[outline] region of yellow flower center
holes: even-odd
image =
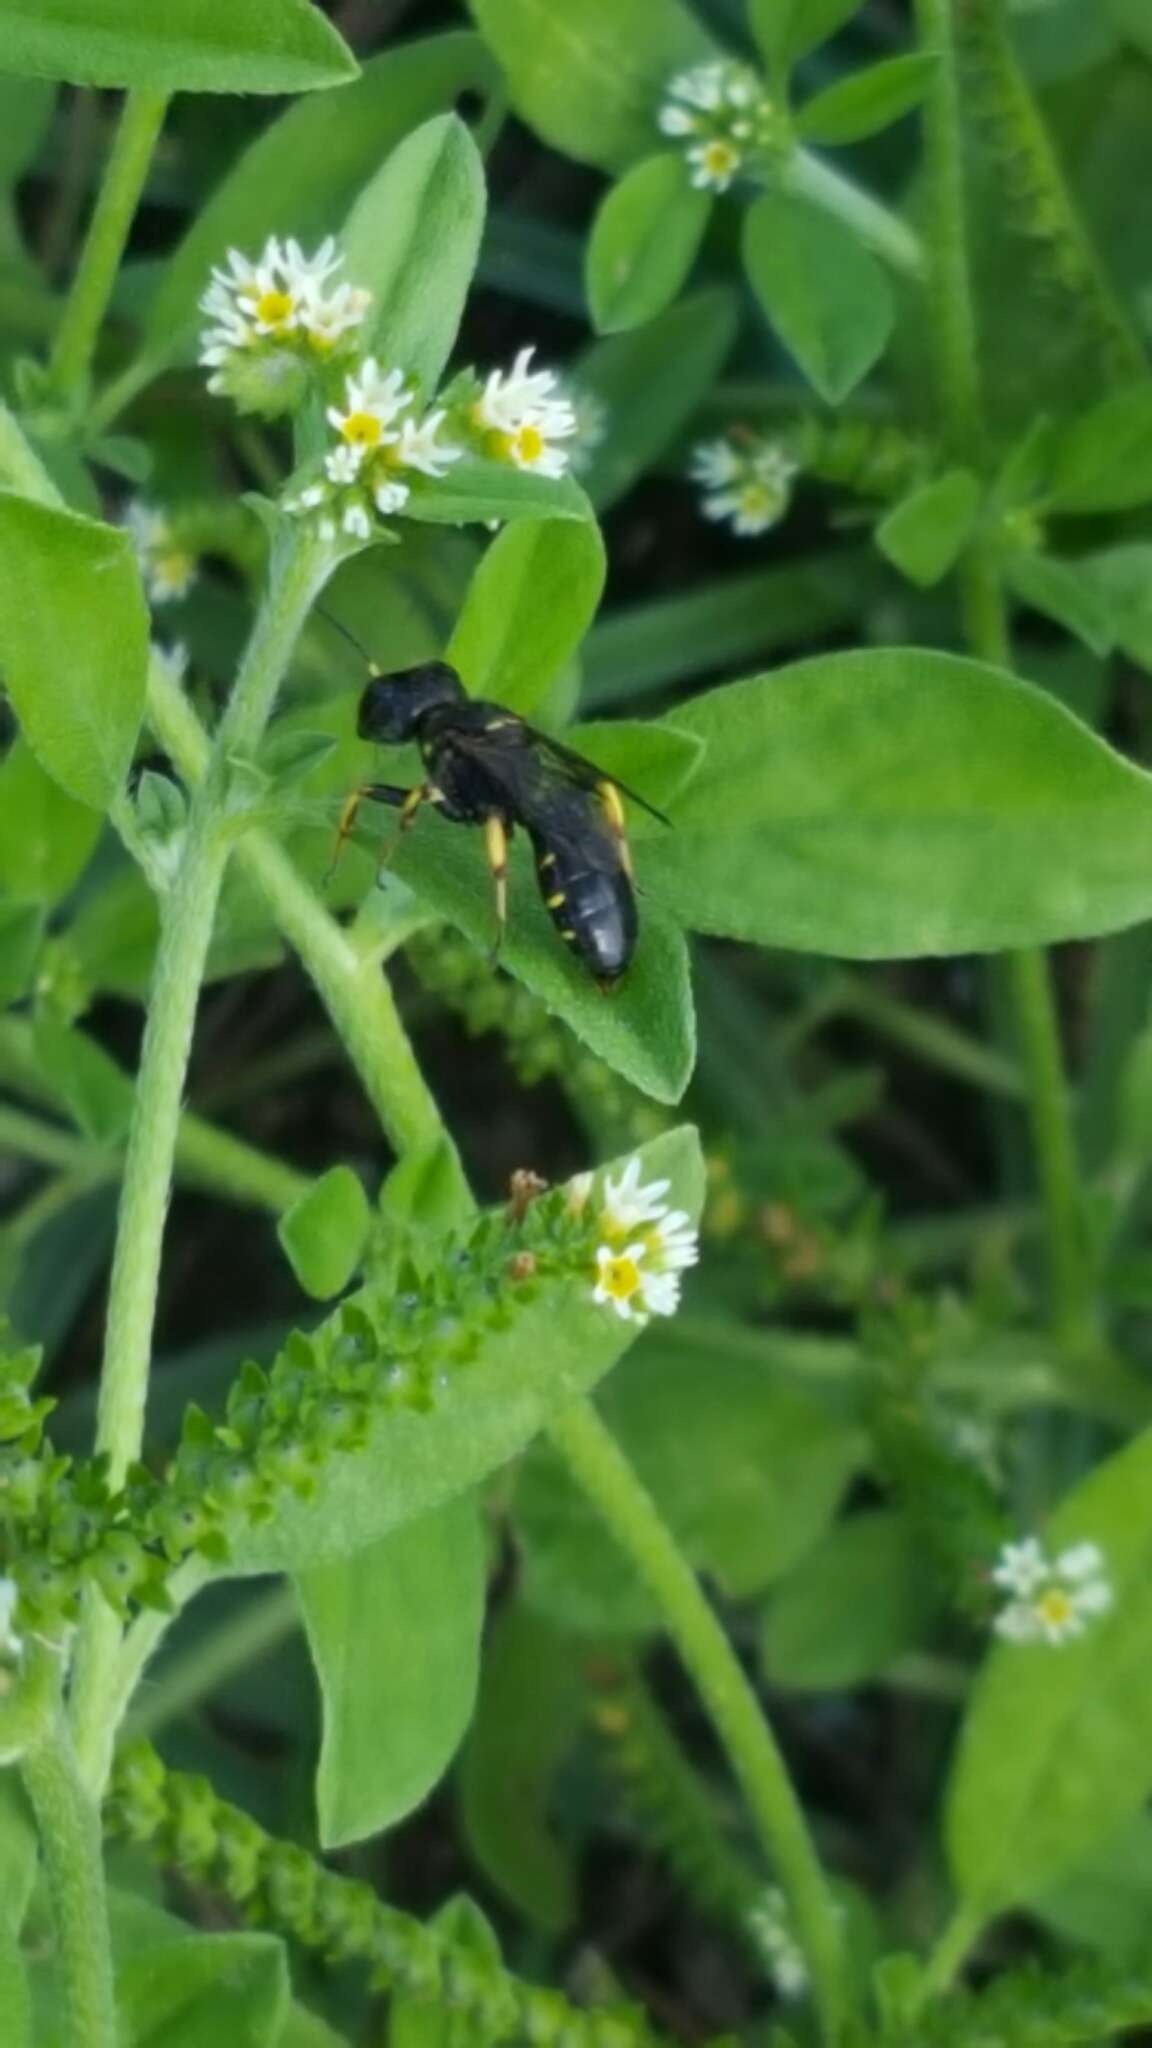
[[[641,1289],[641,1278],[638,1265],[633,1258],[618,1256],[601,1262],[599,1278],[601,1287],[613,1300],[628,1301]]]
[[[742,488],[739,497],[741,511],[754,517],[772,513],[778,506],[778,494],[770,487],[760,482],[750,482]]]
[[[527,464],[535,463],[545,451],[546,444],[545,439],[538,426],[531,423],[524,423],[518,430],[514,438],[515,450],[521,461]]]
[[[703,151],[703,164],[708,173],[715,177],[730,177],[738,166],[740,161],[739,152],[733,144],[723,139],[717,138],[706,145]]]
[[[1072,1600],[1066,1591],[1059,1587],[1051,1587],[1040,1596],[1036,1603],[1036,1612],[1042,1622],[1051,1627],[1062,1627],[1074,1618],[1075,1609]]]
[[[295,310],[295,301],[291,294],[277,289],[268,289],[261,293],[255,303],[255,316],[261,323],[270,327],[281,326],[290,320]]]
[[[155,579],[175,593],[182,593],[191,581],[195,570],[195,558],[185,550],[173,549],[156,556],[154,564]]]
[[[382,433],[382,423],[375,414],[365,411],[353,412],[345,419],[341,428],[342,437],[347,444],[373,449],[380,444]]]

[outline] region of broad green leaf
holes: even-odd
[[[0,888],[31,901],[52,905],[65,896],[87,863],[100,831],[100,817],[86,804],[77,801],[46,773],[29,747],[18,739],[0,763]]]
[[[51,777],[71,796],[97,810],[105,810],[125,779],[141,722],[149,652],[149,622],[133,548],[127,534],[78,515],[0,491],[0,668],[27,742]]]
[[[477,1350],[425,1413],[398,1405],[377,1415],[364,1449],[330,1455],[318,1471],[316,1493],[308,1500],[285,1497],[270,1524],[253,1526],[237,1537],[232,1569],[241,1573],[284,1570],[301,1571],[364,1549],[391,1530],[470,1490],[489,1472],[519,1453],[556,1410],[592,1388],[628,1347],[634,1329],[593,1302],[591,1283],[551,1283],[517,1305],[506,1325],[483,1331]],[[671,1178],[675,1203],[697,1216],[702,1198],[702,1164],[695,1131],[682,1126],[641,1150],[642,1176]],[[313,1340],[328,1348],[342,1343],[338,1317],[332,1317]]]
[[[772,1684],[818,1690],[846,1690],[881,1674],[901,1653],[917,1644],[933,1606],[933,1587],[916,1534],[904,1517],[883,1510],[852,1514],[836,1524],[773,1591],[761,1617],[760,1652],[766,1678]]]
[[[883,130],[918,105],[928,89],[938,61],[934,53],[926,52],[897,57],[872,65],[830,85],[806,102],[795,116],[796,132],[802,139],[820,145],[846,145]]]
[[[922,587],[931,587],[951,570],[973,527],[980,503],[980,485],[968,470],[952,469],[915,489],[884,516],[876,530],[876,543],[882,553],[911,581]]]
[[[766,1377],[759,1363],[664,1345],[654,1331],[603,1392],[602,1411],[695,1567],[712,1575],[731,1598],[748,1598],[790,1568],[820,1536],[835,1512],[865,1447],[859,1431],[801,1390]],[[628,1572],[617,1548],[549,1448],[540,1444],[523,1463],[513,1501],[513,1523],[522,1554],[525,1598],[555,1621],[590,1634],[631,1635],[658,1627],[659,1613],[646,1589]]]
[[[1152,543],[1135,541],[1082,558],[1077,565],[1081,574],[1092,582],[1103,601],[1118,645],[1129,658],[1152,671]]]
[[[602,334],[634,328],[654,318],[677,296],[692,268],[712,210],[711,194],[690,185],[684,155],[664,150],[633,165],[607,193],[595,216],[586,254],[586,287],[593,323]]]
[[[1030,1911],[1072,1943],[1089,1947],[1123,1965],[1138,1965],[1146,1954],[1149,1919],[1152,1914],[1152,1820],[1146,1812],[1133,1817],[1105,1838],[1089,1856],[1049,1891],[1030,1901]]]
[[[1046,694],[982,664],[935,652],[891,649],[821,657],[706,694],[676,708],[673,723],[708,742],[702,765],[675,807],[675,831],[645,838],[638,848],[639,871],[653,899],[668,904],[689,926],[734,937],[858,958],[980,951],[1094,934],[1136,922],[1152,913],[1152,779],[1117,755]]]
[[[466,457],[454,464],[442,481],[414,483],[404,509],[404,518],[440,524],[458,524],[493,520],[534,519],[587,519],[588,504],[574,479],[566,474],[555,479],[482,457]]]
[[[1011,554],[1006,564],[1006,579],[1014,595],[1082,640],[1096,654],[1102,656],[1110,652],[1114,638],[1109,606],[1090,571],[1084,574],[1076,563],[1041,553]]]
[[[999,1644],[989,1654],[969,1703],[947,1797],[947,1845],[956,1886],[975,1911],[986,1915],[1044,1892],[1088,1857],[1097,1845],[1142,1807],[1152,1788],[1152,1751],[1146,1737],[1152,1714],[1152,1431],[1145,1431],[1091,1472],[1058,1509],[1044,1537],[1052,1552],[1086,1541],[1099,1545],[1115,1599],[1111,1610],[1092,1619],[1081,1637],[1058,1646]]]
[[[580,723],[565,733],[565,742],[599,767],[611,760],[613,775],[659,810],[669,810],[698,769],[704,750],[699,738],[669,725],[637,720],[618,719]],[[631,814],[633,826],[643,817],[643,829],[648,830],[648,818],[634,809]]]
[[[552,682],[576,652],[594,618],[604,585],[605,561],[603,541],[595,521],[521,520],[499,532],[477,566],[446,652],[473,695],[493,698],[523,715],[533,714]]]
[[[96,1143],[113,1147],[124,1139],[131,1118],[134,1092],[132,1084],[112,1058],[95,1040],[46,1011],[36,1019],[34,1047],[44,1080],[82,1132]]]
[[[17,1937],[12,1928],[0,1918],[0,2013],[2,2017],[5,2048],[34,2048],[32,2000],[28,1978]]]
[[[830,38],[860,9],[863,0],[749,0],[748,13],[750,27],[761,51],[771,67],[779,72]]]
[[[179,1935],[167,1942],[151,1942],[138,1952],[119,1955],[116,1979],[117,2002],[127,2048],[209,2048],[225,2041],[229,2048],[270,2048],[287,2018],[290,2001],[287,1956],[280,1940],[262,1933]]]
[[[403,139],[351,208],[342,237],[348,277],[373,291],[375,303],[364,328],[364,346],[389,364],[402,366],[428,398],[435,390],[454,342],[478,255],[485,210],[485,183],[482,163],[471,134],[455,114],[445,114],[427,122]]]
[[[327,2023],[299,2002],[293,2002],[285,2023],[275,2040],[275,2048],[348,2048],[346,2036],[336,2034]]]
[[[371,1213],[360,1177],[347,1165],[336,1165],[323,1174],[280,1219],[276,1228],[279,1240],[302,1288],[315,1299],[324,1300],[339,1294],[348,1284],[360,1263],[370,1227]]]
[[[826,211],[803,199],[779,193],[766,193],[749,209],[744,222],[744,254],[749,280],[768,319],[818,393],[833,405],[848,395],[881,354],[894,322],[894,299],[886,277],[875,258],[852,233]]]
[[[487,1637],[475,1716],[462,1753],[459,1776],[462,1817],[470,1851],[490,1881],[531,1921],[553,1932],[570,1925],[576,1907],[572,1866],[548,1822],[547,1805],[555,1773],[582,1724],[586,1702],[582,1648],[520,1603],[505,1606]]]
[[[1152,498],[1152,383],[1146,382],[1124,391],[1113,393],[1082,414],[1065,428],[1056,450],[1046,497],[1057,510],[1069,512],[1100,512],[1133,508]]]
[[[476,22],[505,70],[514,109],[547,143],[579,161],[614,171],[652,150],[660,140],[656,117],[671,75],[718,54],[709,37],[679,0],[580,0],[578,5],[557,4],[557,0],[469,0]]]
[[[618,499],[676,437],[712,387],[732,346],[737,324],[737,304],[732,292],[715,289],[691,295],[638,330],[599,341],[578,362],[571,382],[579,408],[582,397],[595,408],[601,438],[583,455],[577,453],[578,474],[593,505],[601,509]]]
[[[453,32],[394,48],[368,61],[358,79],[332,92],[309,97],[292,107],[252,142],[214,192],[164,269],[147,309],[142,353],[154,365],[191,353],[198,322],[197,307],[213,266],[223,262],[231,246],[254,257],[269,234],[294,235],[306,248],[341,225],[355,197],[405,134],[433,115],[450,107],[459,92],[476,91],[489,100],[496,89],[497,71],[477,35]]]
[[[0,900],[0,1009],[8,1007],[24,998],[30,991],[44,935],[44,911],[41,905],[13,900]]]
[[[288,93],[335,86],[356,74],[356,61],[339,35],[311,0],[163,0],[163,6],[144,8],[130,0],[14,0],[4,0],[0,8],[0,47],[6,72],[90,86],[219,93]]]
[[[304,1622],[324,1701],[324,1731],[317,1781],[320,1839],[325,1850],[344,1846],[386,1829],[422,1802],[447,1769],[468,1724],[475,1700],[486,1587],[485,1537],[474,1499],[465,1494],[383,1535],[365,1550],[295,1576]]]

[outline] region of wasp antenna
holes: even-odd
[[[358,654],[371,672],[377,665],[359,640],[343,622],[322,603],[317,603],[313,609],[343,636]]]

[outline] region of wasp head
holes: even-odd
[[[360,700],[357,724],[358,736],[362,739],[384,744],[401,744],[417,737],[421,720],[432,708],[461,701],[465,693],[457,672],[448,663],[434,661],[374,677],[367,683]]]

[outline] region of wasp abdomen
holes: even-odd
[[[544,902],[560,935],[602,983],[611,983],[622,977],[632,958],[637,940],[638,922],[633,888],[623,867],[591,866],[576,848],[554,848],[534,836],[538,881]]]

